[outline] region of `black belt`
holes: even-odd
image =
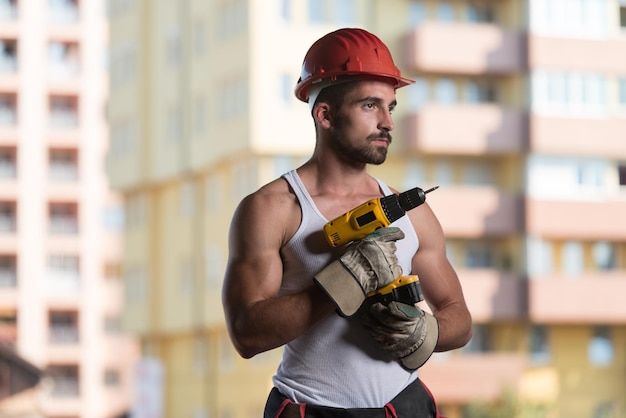
[[[275,388],[271,390],[265,407],[264,418],[390,418],[433,418],[442,417],[438,414],[434,399],[429,391],[418,378],[416,381],[407,387],[382,408],[338,408],[309,404],[299,404],[290,400]]]

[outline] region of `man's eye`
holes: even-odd
[[[366,103],[364,106],[369,109],[371,109],[375,107],[375,104],[373,103]]]

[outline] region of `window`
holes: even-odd
[[[9,72],[15,72],[17,69],[17,41],[13,40],[4,39],[0,39],[0,73]]]
[[[166,51],[165,54],[166,61],[169,67],[174,69],[178,67],[181,63],[183,59],[183,48],[180,31],[177,26],[173,26],[169,28],[165,44]]]
[[[7,179],[15,178],[17,174],[16,159],[17,161],[17,152],[16,148],[12,147],[0,147],[0,178]],[[1,107],[0,108],[0,113],[2,112]],[[2,117],[0,114],[0,119]]]
[[[350,25],[356,23],[356,18],[355,14],[356,8],[353,0],[334,0],[333,4],[335,7],[336,19],[336,23],[340,25]]]
[[[548,339],[548,330],[543,326],[536,325],[531,327],[529,340],[530,357],[531,361],[536,364],[546,364],[550,359],[550,353]]]
[[[0,234],[5,233],[12,233],[16,231],[16,216],[17,218],[16,202],[6,201],[0,201]]]
[[[16,18],[18,14],[17,0],[4,0],[0,2],[0,20],[12,20]]]
[[[194,265],[192,259],[184,259],[186,260],[181,260],[180,265],[179,288],[179,294],[184,297],[189,297],[193,295],[195,291]]]
[[[48,256],[47,265],[47,279],[48,291],[60,294],[68,293],[72,294],[79,290],[80,286],[79,257],[74,255],[56,254]]]
[[[17,261],[16,256],[12,255],[0,255],[0,288],[15,288],[17,285]]]
[[[80,389],[79,370],[78,366],[70,365],[65,365],[63,366],[50,366],[46,371],[46,375],[52,378],[51,392],[51,396],[55,398],[71,398],[78,397],[80,393]]]
[[[207,49],[207,26],[205,22],[200,20],[198,20],[193,23],[193,51],[196,56],[200,56],[204,55]]]
[[[112,86],[120,86],[134,79],[137,69],[137,56],[136,47],[132,44],[122,44],[115,47],[111,52],[111,59],[110,78]]]
[[[77,22],[79,13],[78,8],[78,0],[48,0],[48,15],[51,22],[61,24],[73,23]]]
[[[148,294],[148,281],[144,269],[140,267],[132,267],[125,270],[124,274],[126,289],[125,293],[126,301],[130,304],[144,302]]]
[[[475,23],[492,22],[494,21],[494,11],[490,4],[476,3],[470,3],[464,6],[464,20],[466,21]]]
[[[221,285],[224,271],[223,269],[222,252],[219,246],[211,245],[206,248],[205,257],[206,278],[207,288],[210,290],[218,288]]]
[[[180,200],[180,212],[182,217],[189,217],[193,215],[195,211],[196,202],[195,191],[195,186],[193,180],[186,180],[181,184],[180,189],[179,202]]]
[[[166,135],[165,139],[170,142],[175,143],[181,141],[183,134],[183,116],[181,106],[176,104],[170,106],[167,110],[165,117],[166,128]]]
[[[467,353],[484,353],[489,351],[492,349],[491,344],[491,340],[490,329],[486,325],[482,324],[474,324],[473,327],[473,334],[471,339],[467,345],[463,347],[463,351]]]
[[[553,248],[552,244],[539,238],[532,237],[527,240],[528,266],[528,271],[531,278],[541,275],[553,272]]]
[[[59,128],[72,128],[77,126],[79,118],[78,111],[78,97],[72,96],[52,96],[50,99],[50,120],[51,126]]]
[[[215,213],[219,211],[221,207],[222,203],[223,187],[222,181],[220,176],[216,174],[208,176],[206,180],[206,189],[207,203],[206,201],[207,208],[210,213]]]
[[[463,93],[463,101],[467,103],[491,103],[496,101],[495,91],[493,87],[490,83],[486,82],[479,82],[471,80],[464,84]]]
[[[105,228],[110,231],[122,231],[124,228],[124,211],[122,206],[117,204],[111,204],[103,209],[102,223]]]
[[[617,417],[619,413],[618,404],[616,401],[601,401],[596,404],[594,408],[592,418],[612,418]]]
[[[622,164],[619,164],[617,168],[618,172],[619,185],[622,186],[626,186],[626,163]]]
[[[610,270],[616,268],[615,255],[615,248],[613,244],[609,242],[605,241],[602,241],[594,243],[593,248],[593,257],[594,267],[599,270]]]
[[[105,316],[104,319],[104,331],[108,334],[116,334],[120,333],[122,328],[121,325],[121,320],[119,316]]]
[[[77,312],[63,311],[49,311],[49,333],[50,343],[55,344],[76,344],[79,340],[79,335],[78,316]]]
[[[138,132],[136,122],[128,120],[117,122],[112,124],[111,129],[111,137],[109,150],[109,154],[114,157],[123,157],[135,152],[138,147]]]
[[[207,121],[208,117],[207,102],[206,98],[203,96],[198,96],[194,101],[193,114],[195,134],[201,136],[207,133]]]
[[[291,104],[293,100],[293,85],[292,79],[290,74],[285,73],[279,76],[280,90],[281,93],[280,96],[282,104],[287,105]]]
[[[447,79],[442,79],[437,81],[435,93],[436,97],[436,101],[441,104],[452,104],[457,101],[457,97],[456,84],[453,80]]]
[[[206,337],[202,336],[196,336],[193,341],[192,364],[193,373],[199,376],[203,376],[208,370],[208,351]]]
[[[408,190],[415,187],[423,187],[425,183],[424,167],[422,163],[415,161],[411,161],[407,166],[405,171],[404,178],[405,179],[404,186],[404,190]]]
[[[437,6],[436,13],[437,20],[441,22],[453,22],[455,19],[454,11],[454,7],[450,3],[449,1],[440,1]]]
[[[50,203],[49,208],[49,220],[50,232],[54,234],[77,234],[79,229],[78,210],[78,205],[75,203]]]
[[[119,370],[111,368],[107,368],[104,373],[104,385],[109,388],[118,387],[120,384],[120,374]]]
[[[438,185],[449,185],[453,183],[453,175],[451,163],[448,161],[443,160],[439,160],[438,159],[434,168],[434,183]]]
[[[412,27],[416,27],[425,21],[427,16],[426,13],[426,9],[425,5],[422,0],[414,0],[409,3],[408,18],[409,16],[409,25]]]
[[[315,24],[319,24],[324,23],[325,19],[324,12],[324,8],[325,2],[318,0],[308,0],[308,18],[310,23]]]
[[[495,175],[492,166],[486,163],[482,162],[469,162],[463,165],[463,183],[469,185],[489,185],[494,184],[495,180]]]
[[[286,22],[290,21],[291,17],[292,10],[291,7],[291,0],[280,0],[280,15],[285,22]]]
[[[593,328],[593,334],[588,346],[588,355],[590,364],[594,366],[609,366],[613,363],[614,357],[614,349],[612,329],[607,326],[598,326]]]
[[[79,51],[79,47],[77,43],[73,43],[54,41],[48,44],[48,73],[52,78],[61,79],[66,79],[77,75],[79,71],[79,59],[80,55]]]
[[[468,241],[467,245],[465,265],[469,268],[491,268],[495,266],[494,255],[494,247],[488,243],[476,241]]]
[[[407,95],[408,107],[410,111],[416,111],[420,109],[428,103],[429,97],[429,85],[427,81],[423,78],[417,77],[414,84],[407,86],[405,91]]]
[[[623,77],[618,79],[618,100],[619,104],[621,107],[626,109],[626,77]],[[626,6],[624,8],[626,11]]]
[[[0,126],[11,126],[17,124],[17,98],[15,94],[0,94]],[[2,64],[0,56],[0,67]],[[0,70],[1,73],[1,67]]]
[[[49,149],[49,177],[51,180],[62,181],[74,181],[78,179],[78,153],[76,149]]]
[[[561,269],[565,275],[570,277],[577,276],[584,271],[584,256],[582,244],[580,242],[572,241],[568,241],[563,245],[561,257]]]

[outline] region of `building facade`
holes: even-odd
[[[359,26],[373,31],[387,43],[403,73],[417,82],[398,91],[393,150],[386,163],[371,170],[396,188],[441,186],[427,198],[446,232],[449,257],[459,274],[474,321],[474,337],[466,348],[434,356],[420,372],[447,416],[472,418],[481,405],[504,399],[527,412],[546,417],[617,417],[626,415],[626,306],[619,299],[626,289],[626,198],[626,5],[621,0],[391,0],[308,1],[304,0],[243,0],[158,2],[112,1],[110,119],[111,141],[106,168],[111,182],[124,196],[126,215],[124,275],[126,286],[125,325],[141,338],[143,360],[158,364],[162,372],[151,387],[156,407],[166,417],[259,417],[281,352],[277,349],[249,360],[240,360],[231,346],[224,324],[220,296],[227,251],[228,226],[234,209],[242,197],[304,161],[313,148],[314,134],[307,107],[292,96],[303,56],[313,41],[337,27]]]
[[[123,289],[120,273],[123,209],[121,197],[109,188],[104,168],[108,139],[106,108],[108,93],[107,49],[108,45],[108,23],[105,2],[96,0],[8,0],[0,2],[0,339],[45,373],[33,410],[46,417],[76,417],[111,418],[127,411],[130,405],[130,368],[137,356],[137,345],[121,332]]]

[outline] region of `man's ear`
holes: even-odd
[[[321,103],[316,104],[313,110],[312,115],[316,123],[320,125],[323,128],[327,129],[331,127],[332,121],[330,107],[327,103],[323,102],[319,102]]]

